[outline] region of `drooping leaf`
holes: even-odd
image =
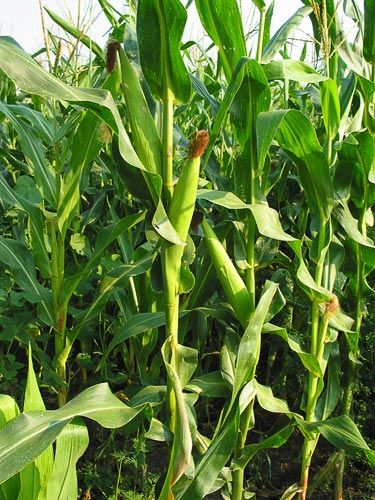
[[[83,416],[94,420],[104,427],[109,428],[117,428],[125,425],[137,416],[143,410],[143,406],[132,408],[124,404],[111,393],[107,384],[103,383],[91,387],[85,390],[65,405],[59,409],[40,412],[24,413],[18,416],[0,431],[0,483],[2,483],[22,469],[48,448],[75,416]]]
[[[277,54],[283,47],[294,31],[300,25],[304,18],[312,12],[312,8],[305,6],[298,9],[292,17],[281,26],[265,47],[262,54],[262,59],[263,63],[269,63]]]
[[[327,79],[327,77],[319,73],[313,68],[304,62],[288,59],[284,59],[280,61],[272,61],[264,65],[263,69],[267,78],[270,80],[293,80],[299,82],[314,83],[323,81]]]
[[[244,448],[240,457],[234,460],[234,467],[244,468],[257,452],[262,450],[279,448],[285,444],[288,440],[294,430],[293,425],[290,424],[278,431],[274,434],[262,440],[258,443],[249,445]]]
[[[79,28],[70,23],[66,20],[56,14],[46,7],[45,6],[45,10],[52,20],[59,26],[69,34],[76,38],[80,42],[84,45],[103,61],[104,59],[104,52],[97,43],[88,36]]]
[[[274,209],[266,205],[256,204],[246,204],[241,199],[231,192],[227,192],[210,190],[199,190],[197,197],[199,199],[204,199],[218,205],[229,209],[238,210],[249,209],[254,217],[259,232],[264,236],[282,241],[292,241],[295,239],[283,231],[278,214]]]

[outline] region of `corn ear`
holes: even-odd
[[[190,143],[189,153],[188,158],[183,168],[179,179],[175,187],[169,209],[168,215],[171,222],[181,240],[185,243],[187,239],[189,228],[192,220],[196,199],[199,176],[200,162],[200,157],[204,152],[208,144],[208,136],[207,132],[202,130],[197,132]],[[178,301],[179,277],[184,247],[164,241],[162,256],[163,278],[165,289],[165,294],[167,321],[167,327],[169,335],[177,335],[178,323]]]
[[[208,143],[208,136],[207,132],[202,130],[196,133],[190,144],[189,155],[175,188],[169,209],[169,218],[180,239],[185,243],[187,239],[189,229],[192,219],[196,200],[200,166],[200,158],[204,151]],[[166,251],[167,255],[166,270],[167,285],[169,284],[178,290],[178,278],[184,247],[166,243]]]
[[[169,210],[169,217],[172,224],[182,241],[186,242],[188,233],[194,210],[196,199],[199,176],[200,162],[200,158],[204,152],[208,144],[208,133],[203,130],[196,133],[190,144],[189,155],[180,175],[179,179],[175,187]]]
[[[223,246],[206,220],[204,218],[202,225],[206,243],[212,260],[220,282],[223,288],[229,302],[233,308],[236,315],[242,326],[246,328],[252,309],[251,298],[245,284]]]

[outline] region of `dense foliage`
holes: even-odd
[[[47,14],[74,41],[69,52],[52,33],[45,33],[46,49],[31,57],[11,37],[0,38],[0,391],[0,500],[99,498],[144,498],[175,499],[231,498],[344,498],[370,498],[375,492],[374,481],[352,483],[359,469],[365,475],[375,464],[373,424],[374,298],[375,243],[373,206],[375,202],[375,3],[367,0],[361,10],[355,0],[343,2],[343,13],[357,24],[353,42],[347,40],[338,14],[341,1],[309,0],[273,35],[270,31],[274,1],[253,0],[257,34],[249,38],[238,0],[195,0],[195,6],[211,45],[181,41],[190,7],[179,0],[134,0],[120,13],[106,0],[98,1],[112,28],[105,50],[76,27],[47,9]],[[299,59],[290,58],[294,30],[309,16],[315,41],[301,43]],[[88,49],[88,61],[78,55],[81,45]],[[38,57],[45,53],[46,65],[39,64]]]

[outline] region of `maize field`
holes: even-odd
[[[0,500],[153,499],[165,500],[239,499],[375,499],[375,291],[375,0],[305,0],[276,31],[271,28],[275,5],[288,4],[287,0],[248,0],[248,17],[240,0],[127,0],[121,12],[107,0],[93,0],[111,26],[106,46],[102,46],[74,23],[40,3],[44,29],[44,47],[29,55],[13,37],[0,35]],[[203,40],[183,39],[185,27],[194,7],[205,34]],[[295,34],[302,22],[310,23],[312,36],[298,41]],[[44,25],[59,28],[60,37]],[[353,25],[350,38],[345,26]]]

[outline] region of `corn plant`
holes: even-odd
[[[146,437],[167,448],[167,460],[154,496],[161,499],[203,498],[218,491],[225,498],[239,500],[255,493],[248,467],[257,462],[259,452],[290,446],[296,432],[302,435],[300,479],[279,493],[281,498],[313,498],[317,486],[336,471],[334,496],[342,499],[345,453],[359,452],[374,466],[374,455],[351,418],[360,351],[360,332],[373,286],[374,256],[373,226],[374,142],[374,31],[372,2],[366,2],[363,13],[354,1],[346,2],[343,10],[363,27],[352,44],[344,39],[336,1],[307,1],[272,35],[271,30],[274,2],[252,1],[255,39],[249,38],[241,4],[235,0],[194,1],[200,20],[212,44],[207,48],[195,41],[181,44],[189,7],[178,0],[140,0],[128,3],[124,12],[117,12],[107,0],[97,0],[112,28],[104,50],[78,28],[48,9],[49,18],[90,51],[89,64],[80,66],[78,56],[72,66],[62,57],[58,42],[51,34],[49,73],[9,39],[0,39],[1,92],[0,111],[1,204],[4,209],[0,253],[2,275],[11,277],[6,311],[19,327],[20,334],[9,333],[10,349],[30,343],[41,370],[41,380],[57,392],[58,410],[45,411],[30,356],[24,413],[19,416],[15,400],[4,396],[1,409],[4,445],[0,452],[4,473],[0,478],[2,496],[22,498],[34,480],[31,498],[73,498],[77,495],[76,462],[87,446],[87,429],[74,416],[89,416],[94,410],[89,398],[99,394],[97,421],[106,427],[112,415],[116,428],[131,421],[147,426]],[[307,16],[312,23],[316,64],[307,58],[307,43],[301,49],[300,60],[290,59],[290,43],[298,26]],[[67,403],[80,382],[108,380],[130,401],[128,406],[116,401],[102,385],[88,388]],[[338,449],[314,477],[311,471],[315,451],[323,437]],[[265,433],[261,416],[266,414],[273,423]],[[8,433],[23,445],[16,451],[7,437]],[[38,438],[53,421],[47,440]],[[26,314],[11,311],[21,301]],[[58,481],[61,473],[70,478],[69,486]],[[64,469],[64,456],[71,449],[71,460]],[[298,378],[287,371],[291,359]]]

